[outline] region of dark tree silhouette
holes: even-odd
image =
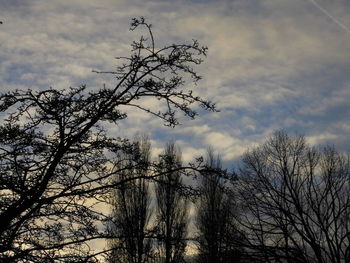
[[[160,157],[158,170],[165,175],[160,176],[156,185],[157,211],[157,226],[158,238],[161,262],[168,263],[182,263],[186,246],[187,224],[187,218],[188,202],[182,194],[181,195],[182,182],[181,174],[175,170],[182,166],[181,153],[176,148],[174,143],[168,143],[164,152]]]
[[[203,170],[199,187],[201,194],[197,206],[198,251],[198,262],[205,263],[238,262],[240,256],[240,252],[235,242],[238,237],[234,220],[236,211],[235,201],[229,188],[226,173],[223,169],[221,164],[221,160],[219,156],[215,157],[213,151],[209,148],[206,163],[206,169]]]
[[[350,170],[349,157],[338,153],[332,147],[321,150],[309,147],[302,136],[290,136],[280,130],[263,145],[247,152],[243,158],[244,165],[241,171],[241,194],[247,210],[241,224],[246,230],[246,245],[252,258],[260,262],[312,262],[324,263],[328,262],[341,263],[349,262],[350,240]]]
[[[116,165],[116,160],[120,152],[127,151],[131,144],[122,139],[113,139],[108,137],[102,126],[104,121],[117,123],[128,117],[125,108],[138,109],[149,113],[163,120],[166,125],[175,126],[179,123],[176,113],[182,113],[191,118],[195,117],[196,113],[190,106],[197,101],[205,109],[216,110],[213,104],[198,97],[184,87],[183,75],[190,75],[195,82],[200,78],[191,66],[202,63],[201,57],[206,54],[206,48],[200,47],[196,41],[191,44],[174,44],[160,48],[156,47],[150,26],[142,18],[133,20],[131,30],[144,26],[147,30],[147,38],[142,36],[139,41],[132,43],[131,56],[119,58],[123,61],[116,71],[99,73],[113,74],[117,82],[111,87],[105,87],[96,91],[87,92],[85,86],[63,90],[50,89],[41,91],[14,91],[0,96],[0,110],[7,116],[0,129],[0,262],[51,262],[55,260],[63,262],[92,262],[97,260],[96,255],[104,252],[92,251],[89,241],[108,237],[103,226],[108,217],[105,213],[106,194],[113,188],[127,181],[133,180],[139,176],[114,181],[110,179],[120,172],[120,166]],[[145,97],[154,97],[164,104],[155,108],[143,106],[142,102]]]
[[[119,174],[116,180],[119,181],[121,177],[126,179],[131,177],[140,176],[144,177],[127,182],[119,186],[113,191],[112,200],[113,207],[112,218],[110,226],[110,233],[117,238],[110,241],[109,245],[112,250],[109,257],[108,261],[112,263],[120,262],[133,263],[142,263],[151,262],[152,254],[152,239],[149,221],[152,211],[150,206],[149,182],[147,178],[150,172],[150,143],[148,139],[144,137],[136,140],[135,147],[129,156],[122,158],[122,163],[118,163],[126,170]]]

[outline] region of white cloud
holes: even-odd
[[[128,119],[116,127],[108,126],[114,136],[129,136],[141,130],[148,133],[161,143],[167,139],[184,140],[189,153],[195,149],[203,149],[209,144],[217,145],[227,159],[235,156],[253,142],[260,142],[276,128],[304,127],[303,132],[315,132],[311,126],[303,123],[315,123],[311,116],[325,114],[329,120],[328,129],[333,129],[336,135],[340,120],[330,121],[335,113],[330,110],[338,105],[345,105],[350,95],[348,84],[334,84],[334,80],[350,81],[346,70],[350,67],[350,55],[349,36],[307,1],[272,0],[256,1],[250,0],[194,2],[189,1],[89,0],[67,1],[47,1],[40,0],[4,5],[0,13],[4,21],[0,33],[0,90],[5,91],[14,88],[30,88],[41,89],[51,86],[62,88],[84,84],[91,88],[100,88],[104,82],[113,87],[113,77],[94,74],[91,70],[112,70],[118,62],[113,57],[128,54],[130,48],[129,43],[138,36],[140,32],[128,32],[130,17],[143,15],[152,23],[156,39],[161,44],[186,41],[196,38],[204,45],[209,47],[208,57],[198,69],[204,77],[197,88],[199,94],[217,102],[223,112],[216,114],[207,114],[193,122],[187,122],[177,129],[163,128],[161,121],[139,111],[130,111]],[[350,7],[345,0],[319,1],[321,5],[346,25],[350,25]],[[161,107],[150,100],[144,104]],[[319,121],[317,127],[321,129],[326,125]],[[344,121],[348,114],[342,112]]]
[[[240,139],[232,137],[230,134],[226,134],[219,132],[210,132],[205,135],[205,140],[206,144],[216,150],[223,159],[224,161],[228,161],[233,160],[237,158],[242,155],[247,148],[251,143],[247,143],[247,141]]]
[[[335,134],[329,133],[322,133],[322,134],[310,136],[306,136],[306,141],[312,145],[316,146],[321,145],[327,143],[328,143],[332,140],[338,139],[336,138],[339,137]]]

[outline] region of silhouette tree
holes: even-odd
[[[132,43],[131,56],[118,58],[123,62],[114,72],[98,72],[115,75],[116,83],[111,87],[104,87],[96,91],[87,92],[85,86],[63,90],[50,89],[39,91],[28,90],[24,91],[17,90],[0,96],[0,110],[5,118],[0,131],[0,262],[51,262],[55,260],[63,262],[97,262],[97,255],[106,251],[94,251],[89,244],[96,239],[109,237],[103,226],[108,219],[104,207],[110,189],[129,181],[143,177],[143,175],[117,180],[110,180],[126,168],[116,165],[117,156],[133,147],[127,141],[121,138],[110,139],[102,127],[105,121],[116,124],[128,117],[124,109],[131,108],[147,112],[163,120],[165,125],[176,126],[179,122],[177,113],[182,113],[191,118],[195,118],[196,114],[191,105],[196,102],[208,110],[215,110],[215,105],[196,96],[191,91],[184,88],[184,75],[190,76],[195,81],[201,79],[191,66],[201,63],[206,50],[195,41],[191,44],[174,44],[160,48],[156,47],[150,25],[142,18],[132,20],[131,30],[144,26],[147,31],[148,37],[141,36],[140,40]],[[143,98],[156,98],[160,104],[145,106]]]
[[[246,245],[253,259],[260,262],[349,262],[350,240],[350,197],[349,193],[350,181],[350,169],[349,158],[328,147],[323,150],[319,150],[309,147],[302,136],[290,136],[280,130],[263,145],[246,153],[243,158],[244,165],[241,170],[241,194],[247,210],[241,222],[246,231]]]
[[[122,162],[118,164],[127,169],[121,173],[123,175],[118,175],[117,182],[120,176],[126,179],[128,178],[142,175],[143,177],[124,183],[114,190],[112,198],[113,207],[112,218],[110,228],[110,233],[118,238],[110,241],[110,246],[112,250],[109,259],[111,263],[117,262],[140,263],[150,262],[150,258],[152,258],[152,242],[149,221],[152,211],[150,207],[149,180],[145,179],[149,176],[150,170],[150,142],[146,137],[137,139],[134,149],[127,158],[122,158]]]
[[[212,149],[209,149],[206,164],[206,169],[203,170],[199,187],[201,193],[197,207],[198,251],[198,262],[205,263],[238,262],[240,254],[235,241],[238,237],[234,220],[234,216],[236,209],[233,197],[226,181],[226,171],[223,170],[220,157],[215,157]]]
[[[181,153],[176,148],[174,143],[168,143],[164,152],[160,157],[158,171],[164,174],[158,177],[156,186],[157,210],[157,223],[158,241],[160,245],[160,254],[161,262],[168,263],[182,263],[186,246],[187,224],[187,216],[188,202],[181,193],[182,183],[181,173],[174,171],[178,168],[182,166]]]

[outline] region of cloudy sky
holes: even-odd
[[[92,89],[102,87],[103,83],[113,84],[113,79],[93,73],[92,70],[112,70],[118,62],[114,57],[128,55],[131,41],[139,37],[139,32],[128,32],[131,17],[144,16],[154,27],[155,38],[160,45],[190,41],[194,38],[209,48],[208,56],[203,64],[196,69],[204,78],[195,89],[202,96],[216,101],[220,113],[203,113],[194,121],[182,119],[182,125],[174,129],[164,127],[161,122],[153,117],[137,112],[129,112],[129,119],[109,129],[112,135],[129,137],[136,132],[147,132],[152,140],[155,152],[159,152],[165,141],[174,140],[181,146],[184,159],[189,160],[192,155],[202,154],[209,145],[220,152],[227,165],[246,149],[262,142],[277,129],[304,134],[312,144],[331,144],[342,150],[350,150],[350,43],[350,0],[172,0],[0,0],[0,20],[4,21],[0,26],[0,91],[4,92],[16,89],[44,89],[51,86],[58,89],[85,84]]]

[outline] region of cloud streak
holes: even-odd
[[[332,15],[326,10],[321,6],[314,0],[308,0],[314,5],[327,16],[335,23],[340,27],[346,31],[346,32],[350,34],[350,29],[336,18]]]

